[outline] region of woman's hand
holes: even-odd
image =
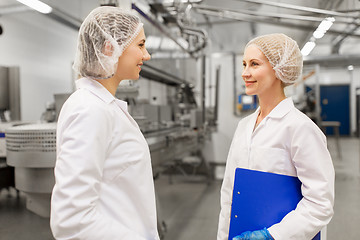
[[[253,232],[249,231],[243,232],[242,234],[237,236],[232,239],[235,240],[274,240],[272,236],[270,234],[266,228],[262,229],[264,230],[251,231]]]

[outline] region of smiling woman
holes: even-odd
[[[116,70],[111,78],[107,79],[95,79],[100,83],[113,95],[115,95],[118,86],[122,80],[127,79],[131,80],[135,80],[139,78],[139,74],[144,61],[148,61],[151,58],[145,47],[145,34],[143,29],[141,29],[137,36],[129,46],[125,50],[119,58],[117,64]]]
[[[127,110],[127,103],[113,97],[120,82],[125,79],[138,79],[143,62],[149,60],[150,56],[145,47],[146,39],[142,23],[137,16],[116,7],[100,7],[93,10],[84,21],[80,29],[78,41],[78,47],[73,68],[78,72],[81,77],[76,83],[78,89],[70,96],[61,109],[57,125],[57,156],[55,170],[55,176],[56,182],[52,193],[51,208],[51,228],[55,239],[125,239],[138,240],[143,239],[158,240],[154,186],[149,149],[147,143],[138,126]]]
[[[276,78],[274,70],[272,66],[268,60],[262,52],[254,45],[250,45],[250,46],[246,48],[244,55],[243,62],[244,69],[242,73],[242,77],[245,82],[246,90],[246,94],[251,95],[256,95],[264,97],[267,93],[272,95],[270,97],[278,96],[284,99],[285,95],[281,93],[281,84],[283,83]],[[274,94],[274,90],[280,92],[280,94]]]
[[[221,193],[221,209],[219,221],[218,240],[228,239],[232,195],[236,168],[241,168],[279,174],[297,177],[301,182],[302,198],[294,211],[289,212],[281,221],[269,226],[262,226],[258,229],[250,229],[235,237],[234,240],[280,240],[284,239],[305,240],[311,239],[327,226],[333,215],[334,193],[334,170],[331,157],[327,149],[326,138],[319,128],[305,115],[296,109],[291,98],[285,98],[284,87],[294,83],[300,75],[302,70],[302,57],[296,42],[284,34],[269,34],[253,39],[246,45],[243,60],[244,69],[242,75],[245,82],[247,95],[258,95],[260,107],[252,114],[240,121],[237,128],[229,151]],[[322,234],[320,240],[325,240]]]
[[[142,29],[132,43],[124,52],[119,58],[118,62],[118,66],[116,72],[116,76],[122,79],[139,79],[139,72],[141,71],[141,67],[144,61],[150,60],[150,56],[145,47],[145,42],[146,40],[144,30]]]

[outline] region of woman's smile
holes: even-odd
[[[252,85],[258,81],[245,81],[245,86],[248,87]]]

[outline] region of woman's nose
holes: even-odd
[[[145,48],[145,52],[143,57],[143,61],[147,61],[151,59],[151,56]]]
[[[250,74],[246,67],[245,66],[242,72],[242,78],[245,79],[249,77],[250,75]]]

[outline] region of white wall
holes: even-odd
[[[73,60],[77,37],[77,31],[71,29],[41,14],[34,11],[19,13],[2,16],[0,20],[4,32],[0,37],[0,65],[5,66],[20,66],[20,72],[21,112],[23,121],[36,121],[40,119],[41,114],[45,109],[45,105],[47,101],[53,101],[53,94],[71,92],[73,82],[71,65]]]

